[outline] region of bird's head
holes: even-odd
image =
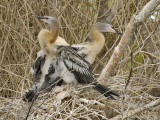
[[[34,15],[34,16],[43,21],[49,24],[50,26],[56,19],[57,18],[50,16],[40,16]]]
[[[59,25],[57,20],[56,17],[48,16],[42,16],[32,15],[34,16],[43,21],[44,21],[44,22],[49,24],[51,32],[54,28],[54,31],[57,31],[57,33],[59,29]]]
[[[105,32],[110,32],[119,34],[123,34],[118,31],[111,25],[107,23],[101,23],[99,22],[95,24],[92,28],[92,30],[97,30],[102,33]]]
[[[38,35],[38,39],[41,47],[46,53],[51,53],[49,52],[53,51],[54,47],[53,47],[56,40],[57,40],[59,32],[59,24],[56,18],[55,17],[47,16],[40,16],[34,15],[34,16],[43,21],[46,23],[48,23],[50,27],[50,30],[44,29],[41,30]]]

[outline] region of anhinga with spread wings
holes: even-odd
[[[75,49],[68,45],[58,45],[57,46],[56,41],[58,37],[58,32],[59,28],[58,23],[56,19],[52,17],[52,18],[54,22],[50,22],[51,30],[41,30],[38,36],[39,42],[41,47],[45,52],[46,53],[46,57],[50,59],[51,60],[47,62],[50,63],[50,67],[46,69],[46,65],[43,65],[45,70],[49,69],[45,75],[42,66],[42,74],[41,76],[43,79],[40,78],[33,88],[32,90],[27,93],[26,92],[25,99],[31,102],[36,95],[35,94],[44,89],[48,87],[48,85],[52,86],[52,87],[58,84],[61,84],[63,80],[66,83],[70,83],[77,82],[81,84],[92,84],[95,89],[102,94],[107,97],[114,99],[115,98],[111,95],[120,96],[114,91],[113,91],[106,87],[100,84],[95,80],[94,76],[89,69],[90,65],[90,63],[88,62],[79,55]],[[41,19],[46,19],[45,17],[37,16]]]
[[[81,55],[85,60],[91,64],[93,63],[95,59],[98,54],[102,49],[104,45],[105,41],[104,34],[103,36],[102,32],[111,32],[121,34],[121,33],[114,29],[112,25],[105,23],[96,23],[92,28],[91,30],[90,37],[91,40],[92,41],[79,44],[74,44],[70,46],[75,49],[79,55]],[[35,78],[39,78],[40,73],[41,75],[40,68],[41,68],[43,64],[42,64],[41,60],[44,59],[45,53],[42,49],[41,51],[39,51],[37,56],[38,56],[35,62],[34,61],[33,69],[31,69],[31,73],[33,74]],[[52,24],[54,19],[54,17],[48,16],[35,16],[39,19],[49,24],[51,30],[55,28],[52,28]],[[63,38],[59,37],[55,42],[56,42],[56,45],[69,45]],[[56,27],[54,31],[58,33],[58,31]],[[42,30],[45,31],[49,31],[46,29]],[[41,36],[44,37],[46,36]]]
[[[46,39],[45,36],[46,35],[47,38],[53,40],[53,39],[55,40],[54,44],[57,45],[61,45],[65,46],[69,44],[62,38],[63,37],[58,36],[58,31],[60,30],[56,28],[58,28],[58,24],[57,21],[55,21],[55,18],[47,16],[49,20],[47,23],[50,25],[50,31],[47,29],[42,29],[39,34],[38,37],[39,42],[41,47],[41,50],[37,53],[37,57],[32,67],[31,72],[33,75],[33,80],[34,84],[31,90],[25,94],[24,98],[22,98],[26,101],[31,101],[37,97],[40,92],[45,90],[46,89],[50,89],[51,87],[51,83],[48,83],[53,81],[53,79],[50,79],[50,81],[44,83],[44,82],[46,78],[46,80],[50,78],[48,78],[52,73],[53,72],[52,67],[49,69],[50,65],[51,64],[53,55],[49,53],[52,51],[47,50],[48,46],[46,46],[48,41],[43,41]],[[45,17],[37,16],[39,19]],[[57,85],[61,85],[61,81],[60,83],[57,83]],[[42,19],[45,21],[48,19]],[[42,34],[44,33],[48,33],[49,34]],[[55,22],[53,22],[54,20]],[[54,55],[54,52],[53,53]]]

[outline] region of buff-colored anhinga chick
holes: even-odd
[[[52,49],[51,42],[53,42],[55,40],[56,40],[55,43],[57,45],[69,45],[62,37],[58,36],[59,29],[59,25],[55,17],[45,16],[40,16],[34,15],[34,17],[36,17],[41,20],[49,24],[50,28],[50,30],[46,29],[42,29],[38,35],[38,39],[41,47],[42,49],[38,52],[37,53],[37,57],[32,67],[31,66],[31,71],[30,71],[34,76],[34,82],[37,79],[39,79],[39,77],[41,74],[41,69],[44,64],[44,62],[46,55],[49,51],[48,49],[47,51],[47,46],[51,49]],[[51,41],[47,43],[48,42],[43,40],[46,39],[46,37],[48,41]]]
[[[105,23],[99,23],[101,22],[97,23],[94,25],[93,26],[91,30],[90,36],[91,42],[88,42],[79,44],[75,44],[71,45],[74,49],[75,47],[75,49],[79,55],[83,56],[85,59],[86,60],[91,64],[93,63],[96,57],[100,52],[104,46],[105,40],[105,38],[103,34],[101,33],[106,32],[110,32],[114,33],[121,34],[121,33],[114,29],[112,25]]]
[[[78,54],[77,53],[75,49],[68,45],[58,45],[57,46],[56,41],[58,38],[58,34],[52,33],[53,27],[56,31],[58,27],[58,22],[57,22],[50,24],[52,25],[52,29],[49,31],[44,31],[40,32],[38,36],[39,40],[42,50],[46,51],[46,60],[48,57],[48,62],[45,61],[45,62],[42,68],[42,76],[44,75],[43,79],[40,78],[40,80],[32,90],[34,94],[34,95],[31,96],[36,96],[34,91],[38,91],[45,89],[49,86],[49,85],[53,87],[57,85],[57,84],[61,84],[62,81],[68,84],[72,83],[87,84],[91,84],[95,90],[96,90],[102,94],[106,97],[113,99],[115,98],[111,95],[119,96],[119,94],[114,91],[111,90],[107,87],[100,84],[95,80],[94,76],[90,70],[89,71],[90,64],[82,57]],[[30,98],[30,94],[26,94],[26,98]],[[32,101],[34,97],[33,98],[28,100]],[[45,35],[48,34],[48,36]],[[44,71],[43,69],[44,67]],[[47,70],[47,74],[46,72]]]
[[[52,87],[47,83],[43,84],[45,79],[49,81],[48,75],[51,75],[54,70],[52,69],[49,70],[49,68],[53,59],[54,54],[55,50],[54,46],[58,45],[62,45],[65,46],[69,44],[64,40],[64,39],[59,36],[58,37],[59,29],[59,25],[57,20],[55,19],[57,18],[46,16],[34,16],[41,20],[47,22],[50,26],[50,30],[46,29],[42,29],[38,35],[38,39],[40,44],[41,49],[42,50],[37,53],[37,57],[35,61],[31,70],[31,72],[34,76],[33,80],[34,84],[32,90],[25,94],[24,99],[26,101],[31,101],[37,97],[39,93],[45,89],[49,89]],[[57,85],[61,85],[61,82],[57,83]],[[54,82],[51,78],[50,82]]]

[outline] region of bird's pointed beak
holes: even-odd
[[[45,19],[47,18],[43,16],[33,15],[33,16],[38,18],[39,19]]]
[[[34,16],[46,23],[47,23],[51,26],[54,21],[56,21],[56,18],[51,16],[42,16],[32,15]]]
[[[108,26],[110,27],[106,27],[106,31],[119,34],[122,35],[122,33],[117,30],[112,26]]]
[[[109,28],[111,32],[116,33],[120,35],[122,35],[122,33],[117,30],[113,27],[111,27]]]
[[[35,17],[49,24],[50,24],[50,20],[45,16],[44,16],[32,15]]]

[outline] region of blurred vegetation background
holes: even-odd
[[[22,96],[26,90],[32,87],[32,77],[29,72],[33,62],[36,57],[36,53],[40,48],[37,38],[39,31],[43,28],[48,28],[48,25],[36,19],[31,15],[50,16],[55,16],[59,20],[60,26],[60,36],[66,39],[67,42],[71,44],[76,43],[81,43],[87,40],[92,26],[95,22],[106,22],[113,25],[115,28],[123,33],[126,26],[134,14],[138,13],[149,0],[11,0],[13,1],[5,0],[1,0],[0,11],[1,15],[0,24],[0,72],[0,96],[7,98],[18,98]],[[131,83],[128,88],[127,97],[128,95],[126,105],[130,104],[137,105],[139,100],[145,103],[158,97],[160,97],[160,26],[159,29],[153,34],[149,40],[145,43],[135,52],[133,60],[133,74],[131,79]],[[121,94],[124,88],[125,82],[129,74],[129,70],[131,66],[130,59],[130,51],[135,48],[144,41],[144,39],[152,33],[160,19],[160,6],[152,14],[144,23],[137,28],[134,38],[124,52],[124,53],[112,74],[110,78],[106,78],[107,83],[106,84],[112,88],[117,90]],[[92,69],[97,77],[106,64],[112,54],[113,50],[120,40],[121,36],[110,33],[105,33],[106,43],[103,49],[92,66]]]

